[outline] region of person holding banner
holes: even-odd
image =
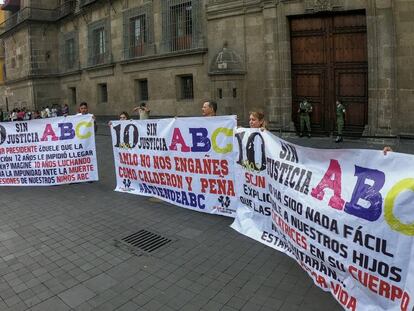
[[[129,114],[128,113],[124,111],[125,112],[121,112],[121,114],[119,116],[119,120],[129,120],[130,118]]]
[[[128,113],[124,111],[125,112],[121,112],[119,116],[119,120],[130,120],[130,117]],[[109,128],[110,127],[112,126],[112,122],[110,120],[108,123]]]
[[[249,113],[249,124],[250,128],[260,128],[261,130],[265,130],[266,128],[266,122],[264,118],[264,113],[257,111],[253,111]]]
[[[202,113],[203,117],[209,117],[216,116],[217,110],[217,103],[214,101],[209,100],[209,101],[204,102],[202,108]]]
[[[85,115],[89,114],[88,104],[85,102],[81,102],[80,106],[79,107],[79,113],[76,114],[78,115]],[[95,116],[92,113],[92,117],[94,121],[94,126],[95,134],[97,131],[97,125]]]

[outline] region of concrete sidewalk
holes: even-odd
[[[112,150],[109,136],[97,135],[97,141],[100,181],[92,184],[81,184],[53,187],[1,187],[0,227],[0,310],[23,310],[46,311],[75,310],[246,310],[308,310],[329,311],[342,309],[331,296],[313,285],[311,280],[294,261],[282,254],[237,233],[229,227],[232,219],[194,212],[143,197],[113,192],[115,185]],[[117,247],[115,241],[141,230],[145,230],[156,233],[173,241],[150,255],[135,255],[124,248]],[[320,147],[382,148],[382,143],[374,144],[350,141],[340,144],[322,138],[287,138],[292,142]],[[403,150],[414,150],[414,144],[399,144]]]

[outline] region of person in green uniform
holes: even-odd
[[[300,104],[298,111],[300,118],[300,132],[299,136],[301,137],[303,136],[304,128],[305,124],[308,131],[308,137],[312,137],[311,136],[310,113],[312,112],[312,105],[306,100],[308,99],[304,99]]]
[[[342,103],[338,100],[336,102],[336,111],[337,131],[337,136],[335,142],[338,143],[342,141],[343,141],[342,135],[343,131],[346,110]]]

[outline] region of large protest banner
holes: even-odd
[[[235,179],[239,203],[235,220],[232,227],[239,232],[291,256],[311,277],[316,285],[331,293],[346,310],[412,310],[414,289],[414,229],[414,156],[392,153],[386,156],[380,150],[320,150],[302,147],[288,143],[267,132],[250,129],[238,129],[236,135],[238,154],[236,158]]]
[[[220,116],[222,117],[160,119],[133,121],[112,121],[112,138],[117,182],[116,191],[156,197],[182,207],[203,212],[234,217],[235,213],[235,193],[233,175],[233,135],[236,124],[236,116]]]
[[[75,183],[98,180],[98,172],[95,145],[94,122],[91,115],[83,115],[81,116],[73,116],[2,123],[0,125],[0,185],[7,186],[43,186]]]

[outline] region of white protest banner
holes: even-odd
[[[236,116],[221,116],[219,117],[158,119],[134,121],[112,121],[112,138],[117,182],[116,191],[156,197],[179,206],[197,211],[234,217],[235,213],[235,198],[233,174],[234,165],[233,142],[233,134],[236,124]]]
[[[98,172],[95,147],[94,122],[91,115],[83,115],[81,116],[73,116],[2,123],[0,125],[0,185],[7,186],[43,186],[75,183],[98,180]]]
[[[250,129],[237,129],[235,145],[239,151],[235,171],[236,191],[239,201],[236,217],[232,227],[239,232],[291,256],[311,277],[316,285],[332,294],[345,310],[412,310],[414,303],[414,204],[414,156],[394,153],[384,156],[382,151],[341,149],[333,150],[320,150],[302,147],[288,143],[267,132]]]

